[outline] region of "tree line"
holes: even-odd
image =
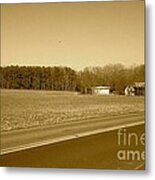
[[[76,71],[69,67],[56,66],[52,67],[27,66],[12,66],[0,67],[0,88],[13,89],[20,89],[51,90],[74,91],[78,91],[82,93],[87,93],[87,89],[96,86],[106,85],[111,87],[111,91],[114,91],[119,94],[123,93],[126,86],[135,82],[144,82],[144,68],[145,68],[143,64],[141,65],[128,68],[120,64],[110,64],[103,67],[87,67],[80,71]]]

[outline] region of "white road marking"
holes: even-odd
[[[135,170],[139,170],[140,168],[144,166],[144,163],[141,164],[135,168]]]
[[[33,148],[43,146],[52,144],[61,142],[74,139],[78,139],[79,138],[88,136],[102,133],[111,131],[123,128],[127,128],[130,127],[144,124],[144,121],[140,122],[138,122],[125,125],[120,125],[113,127],[101,129],[98,129],[93,131],[89,131],[85,132],[72,135],[69,135],[53,139],[50,139],[39,142],[26,144],[13,147],[4,149],[2,149],[0,154],[2,155],[15,152],[19,151]]]

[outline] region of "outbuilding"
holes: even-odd
[[[93,89],[92,93],[93,91],[93,94],[102,95],[109,95],[110,93],[110,86],[98,86],[91,88]]]

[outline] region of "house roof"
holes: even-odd
[[[97,87],[93,87],[96,89],[110,89],[110,86],[95,86]]]

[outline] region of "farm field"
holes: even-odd
[[[83,121],[90,118],[106,117],[106,116],[114,114],[123,114],[133,112],[144,112],[144,97],[130,97],[109,95],[109,96],[84,95],[78,95],[74,92],[51,91],[17,90],[7,90],[1,89],[1,131],[9,131],[17,129],[23,129],[31,127],[39,127],[47,125],[63,124],[64,122]]]

